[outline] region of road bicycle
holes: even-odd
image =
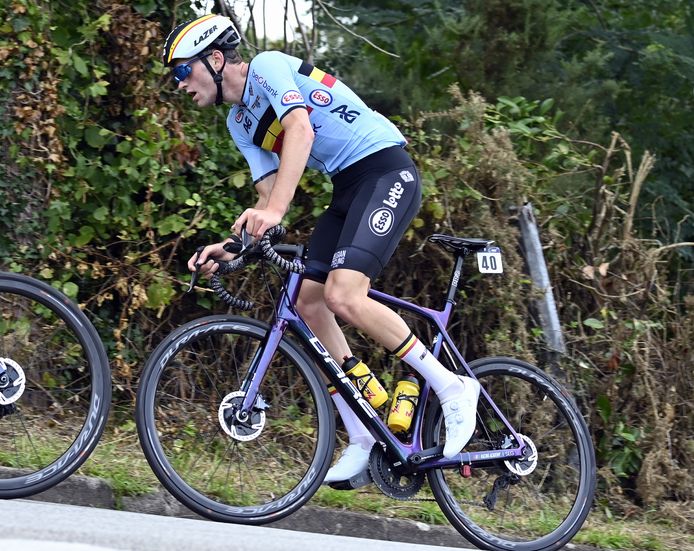
[[[455,458],[445,459],[442,454],[445,433],[440,405],[425,381],[407,434],[394,434],[299,316],[295,304],[303,279],[304,246],[278,243],[284,232],[277,226],[229,263],[219,262],[220,268],[210,281],[212,288],[230,305],[247,311],[253,304],[226,291],[219,276],[258,263],[253,278],[271,265],[286,270],[270,323],[242,316],[212,315],[185,323],[163,340],[147,361],[138,388],[136,407],[137,430],[144,453],[158,479],[178,500],[197,513],[214,520],[246,524],[264,524],[295,512],[317,491],[332,460],[336,434],[334,412],[321,373],[330,381],[376,438],[369,460],[369,477],[383,494],[401,500],[415,498],[419,491],[430,492],[451,524],[474,545],[491,550],[549,551],[559,549],[575,535],[589,514],[595,489],[595,457],[589,431],[571,395],[554,380],[535,366],[512,358],[492,357],[466,362],[446,331],[466,256],[477,255],[479,266],[499,271],[500,254],[491,241],[436,234],[428,239],[453,254],[454,262],[442,310],[428,309],[376,290],[368,292],[373,299],[426,320],[435,334],[430,349],[448,368],[478,379],[482,386],[477,413],[477,429],[471,441]],[[227,250],[238,253],[243,247],[231,243]]]
[[[90,456],[104,429],[110,408],[111,384],[109,364],[104,347],[94,327],[84,313],[70,300],[56,289],[34,278],[20,274],[0,272],[0,498],[21,498],[41,492],[57,484],[69,476]]]

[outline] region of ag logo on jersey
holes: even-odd
[[[304,99],[300,92],[295,90],[290,90],[283,95],[281,100],[281,104],[285,106],[289,105],[304,104]]]
[[[374,234],[378,236],[383,236],[387,235],[393,226],[394,216],[393,212],[387,208],[381,208],[376,210],[371,214],[369,222],[369,227]]]
[[[310,98],[311,102],[319,106],[327,106],[331,104],[333,100],[331,95],[328,91],[317,89],[311,93]]]
[[[342,105],[337,107],[330,111],[330,113],[337,113],[339,117],[346,121],[347,123],[352,124],[360,114],[360,112],[355,110],[348,110],[347,105]]]

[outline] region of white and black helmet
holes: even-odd
[[[224,50],[236,49],[241,40],[240,34],[229,17],[213,14],[209,14],[199,18],[185,22],[174,28],[165,41],[163,53],[163,61],[166,66],[172,66],[176,60],[192,58],[206,51],[215,49]]]

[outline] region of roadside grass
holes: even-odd
[[[694,534],[692,527],[694,508],[691,504],[682,504],[678,510],[682,517],[667,516],[663,511],[643,512],[631,515],[628,519],[611,518],[609,511],[595,508],[573,542],[611,550],[668,551],[694,551]],[[85,464],[79,469],[78,474],[104,479],[110,484],[119,504],[122,497],[147,494],[161,489],[140,448],[134,422],[127,421],[117,427],[109,426],[97,447]],[[334,490],[326,487],[320,488],[310,501],[310,505],[412,520],[432,524],[444,525],[448,522],[434,501],[425,501],[431,496],[426,483],[418,495],[426,500],[399,501],[391,499],[381,494],[373,484],[351,492]]]

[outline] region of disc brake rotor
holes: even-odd
[[[236,391],[226,395],[223,399],[218,409],[218,420],[224,432],[234,439],[243,442],[250,441],[258,437],[262,431],[265,425],[266,419],[265,409],[267,409],[267,405],[259,395],[253,408],[250,414],[244,418],[241,411],[245,393],[241,391]]]
[[[392,498],[400,500],[406,500],[414,496],[421,488],[425,479],[424,473],[407,473],[400,465],[395,465],[387,458],[383,446],[379,444],[375,444],[372,448],[369,459],[369,471],[373,481],[380,490],[386,495]]]
[[[0,405],[8,405],[17,401],[24,392],[26,380],[24,372],[18,363],[8,358],[0,358]]]
[[[522,439],[525,445],[522,458],[503,461],[509,471],[519,476],[526,476],[532,473],[538,465],[538,454],[536,446],[528,436],[521,434],[517,435]]]

